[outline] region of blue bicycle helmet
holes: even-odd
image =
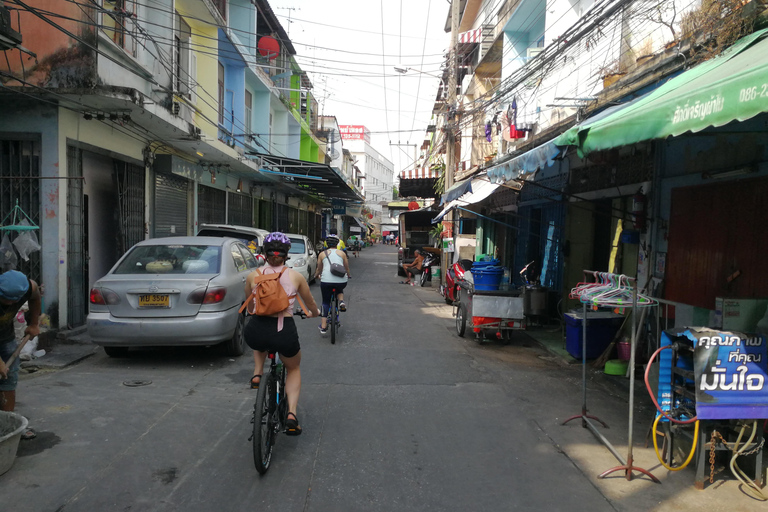
[[[264,255],[268,257],[271,256],[279,256],[286,257],[291,246],[291,241],[283,232],[271,232],[265,238],[262,247]]]

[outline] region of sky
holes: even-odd
[[[365,125],[371,133],[371,146],[394,164],[395,174],[413,166],[414,152],[424,142],[426,128],[432,117],[432,110],[451,35],[443,30],[451,4],[444,0],[270,0],[270,5],[288,34],[297,52],[297,60],[310,77],[321,115],[334,115],[340,125]],[[413,68],[404,75],[394,71],[395,66]]]

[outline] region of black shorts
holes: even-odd
[[[300,350],[299,339],[295,322],[292,317],[283,317],[283,329],[279,332],[277,331],[278,317],[258,316],[250,316],[245,328],[244,333],[245,341],[251,349],[263,352],[270,351],[275,351],[280,355],[286,357],[294,357]]]

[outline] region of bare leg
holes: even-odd
[[[281,356],[279,356],[287,371],[286,377],[285,392],[287,396],[288,404],[288,410],[296,416],[297,407],[301,386],[301,376],[300,371],[301,351],[294,356],[289,358]]]
[[[254,375],[259,375],[263,374],[263,370],[264,364],[267,354],[267,352],[262,352],[254,350],[253,353],[255,369],[254,370]]]

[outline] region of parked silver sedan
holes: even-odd
[[[212,345],[221,343],[225,353],[232,356],[242,355],[244,351],[243,329],[245,317],[238,311],[245,299],[244,285],[247,274],[257,267],[256,259],[242,242],[233,238],[197,237],[170,237],[145,240],[132,247],[105,276],[96,282],[90,292],[90,310],[87,320],[88,332],[93,342],[104,347],[107,354],[113,357],[124,355],[131,346]]]
[[[286,233],[291,242],[291,246],[289,250],[288,259],[285,266],[291,267],[305,277],[308,283],[314,281],[314,275],[318,265],[317,261],[318,257],[313,246],[308,237],[304,235],[296,234]]]

